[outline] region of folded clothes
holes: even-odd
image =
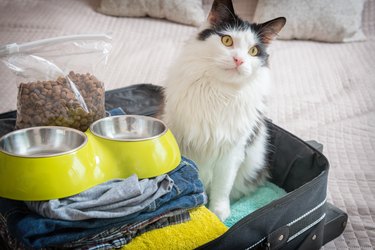
[[[279,198],[285,195],[287,193],[283,189],[274,184],[270,182],[266,182],[263,186],[258,187],[255,192],[240,199],[232,204],[230,208],[231,210],[231,214],[229,218],[225,220],[224,224],[229,227],[230,227],[246,216],[258,209]]]
[[[172,190],[173,185],[173,181],[168,175],[163,175],[150,179],[139,180],[136,174],[124,179],[115,179],[96,186],[92,188],[73,196],[65,198],[46,201],[37,201],[25,202],[30,210],[43,216],[49,218],[65,220],[82,220],[94,218],[114,218],[126,216],[143,210],[154,201]]]
[[[157,199],[141,211],[123,217],[107,219],[91,219],[80,221],[69,221],[46,218],[30,211],[24,202],[0,198],[0,222],[4,223],[1,227],[5,227],[8,233],[27,247],[40,248],[51,246],[58,246],[66,243],[75,241],[113,228],[146,220],[176,209],[190,209],[206,203],[207,199],[202,183],[199,179],[197,166],[193,162],[183,157],[179,166],[168,174],[174,183],[171,191]]]
[[[129,225],[121,226],[117,228],[113,228],[87,238],[83,238],[78,241],[66,244],[58,247],[61,248],[78,249],[97,250],[103,250],[116,249],[128,244],[131,240],[137,236],[149,231],[156,229],[163,228],[167,226],[179,224],[190,220],[190,214],[188,210],[184,209],[178,209],[147,220]]]
[[[190,214],[188,210],[184,209],[178,209],[161,215],[148,220],[143,221],[129,225],[125,225],[117,228],[112,228],[90,237],[81,239],[77,241],[54,247],[51,249],[64,249],[87,250],[95,250],[118,249],[130,242],[134,238],[139,235],[148,231],[161,228],[168,226],[186,222],[190,220]],[[24,244],[13,237],[5,230],[4,223],[0,223],[0,245],[7,249],[18,250],[26,250],[31,248],[25,246]]]
[[[194,249],[206,243],[211,241],[225,233],[227,231],[227,227],[219,220],[217,216],[210,211],[204,206],[202,206],[191,210],[190,214],[191,220],[185,223],[175,225],[149,231],[135,238],[121,249],[126,250],[138,250],[161,249],[168,249],[189,250]]]

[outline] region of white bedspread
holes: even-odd
[[[349,220],[346,230],[340,237],[326,245],[323,249],[375,249],[375,243],[375,14],[375,0],[368,0],[365,8],[363,24],[367,42],[333,44],[305,41],[275,41],[271,46],[270,66],[273,72],[274,88],[269,103],[270,108],[268,115],[275,123],[305,140],[314,139],[324,144],[324,151],[331,164],[328,200],[349,214]],[[98,1],[52,0],[47,1],[39,0],[0,0],[0,44],[16,42],[24,42],[56,36],[83,33],[113,32],[113,50],[102,80],[107,90],[138,83],[150,83],[162,85],[168,67],[186,39],[195,32],[195,28],[162,20],[143,18],[134,19],[110,17],[94,12]],[[16,109],[17,83],[14,77],[4,65],[0,63],[0,113]],[[251,8],[255,3],[242,3],[241,12]],[[240,6],[235,2],[235,7]]]

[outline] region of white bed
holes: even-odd
[[[275,41],[271,46],[270,66],[273,72],[274,84],[273,92],[270,99],[268,116],[275,123],[305,140],[314,139],[324,144],[324,152],[330,162],[331,167],[329,175],[328,201],[348,213],[349,219],[346,229],[340,237],[326,245],[323,249],[375,249],[375,243],[375,69],[375,0],[367,0],[363,14],[363,29],[367,38],[365,42],[342,43],[327,43],[312,41]],[[112,32],[113,40],[113,49],[102,79],[107,90],[139,83],[150,83],[162,85],[166,75],[166,71],[186,39],[196,32],[195,27],[152,18],[120,18],[103,15],[95,11],[99,1],[52,0],[48,1],[40,0],[29,1],[23,0],[0,0],[0,44],[31,41],[50,37],[82,33]],[[17,81],[4,64],[0,64],[0,113],[16,109]],[[252,17],[257,1],[234,1],[238,14]]]

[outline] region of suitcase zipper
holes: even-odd
[[[323,212],[324,211],[324,207],[323,207],[326,203],[326,197],[322,202],[301,216],[286,225],[289,229],[289,233],[293,232],[293,234],[289,236],[288,240],[285,242],[287,243],[291,241],[311,228],[317,224],[325,218],[326,214],[325,212],[321,213],[323,208]],[[247,250],[253,249],[254,248],[260,245],[262,249],[271,249],[272,246],[271,243],[268,238],[269,236],[265,237],[263,237],[263,238],[246,249]],[[319,216],[318,218],[316,217]],[[300,226],[303,225],[302,227]]]

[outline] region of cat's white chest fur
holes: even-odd
[[[256,76],[248,79],[249,81],[239,88],[234,88],[209,77],[202,77],[189,84],[182,84],[189,79],[180,80],[185,75],[181,72],[177,74],[179,79],[171,80],[170,78],[166,86],[166,110],[164,119],[171,130],[174,134],[181,148],[182,153],[202,162],[210,157],[226,152],[235,145],[242,143],[247,139],[259,118],[259,115],[265,111],[264,98],[268,91],[269,81],[269,76],[268,69],[265,68],[260,70]]]

